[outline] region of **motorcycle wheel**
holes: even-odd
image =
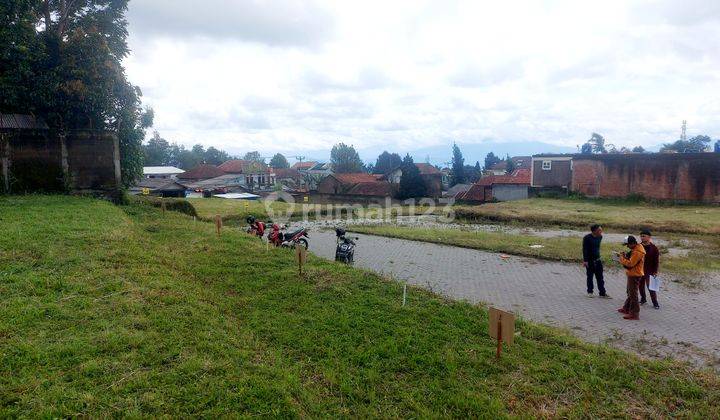
[[[298,240],[298,243],[302,246],[307,250],[309,248],[309,244],[307,240],[303,238],[302,238]]]

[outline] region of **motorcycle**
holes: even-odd
[[[273,221],[268,221],[267,224],[270,228],[268,235],[268,242],[276,247],[282,246],[284,239],[284,235],[282,231],[285,227],[272,222]]]
[[[246,230],[247,233],[254,236],[263,237],[265,230],[265,225],[262,221],[257,221],[253,216],[249,216],[246,220],[249,226]]]
[[[282,234],[283,240],[281,244],[282,247],[293,247],[297,244],[304,247],[306,250],[309,248],[309,244],[308,239],[309,237],[307,229],[303,227],[296,231],[289,233]]]
[[[337,240],[336,243],[337,243],[335,257],[335,261],[341,261],[347,264],[354,263],[354,253],[356,244],[353,239],[347,237],[345,229],[339,228],[335,228]],[[358,240],[357,236],[354,240]]]

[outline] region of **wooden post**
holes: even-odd
[[[402,306],[404,307],[406,304],[407,286],[407,284],[404,284],[403,287],[403,297]]]
[[[306,256],[306,251],[304,247],[300,244],[299,243],[295,245],[296,252],[296,256],[298,264],[299,276],[302,277],[303,275],[303,266],[305,262]]]
[[[163,197],[160,198],[161,202],[161,207],[163,216],[165,215],[166,211],[166,203]]]
[[[502,348],[502,323],[500,319],[498,319],[497,326],[497,340],[496,359],[498,359],[499,361],[500,357]]]
[[[223,225],[222,219],[220,215],[216,215],[215,218],[215,220],[216,232],[219,237],[221,234],[222,225]]]

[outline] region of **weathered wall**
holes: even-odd
[[[636,194],[650,199],[694,202],[720,202],[720,153],[696,153],[694,154],[639,154],[576,156],[573,162],[573,177],[571,190],[582,193],[590,197],[625,197]]]
[[[72,131],[64,135],[51,130],[7,130],[0,134],[1,139],[0,144],[0,175],[7,173],[4,189],[17,193],[39,191],[114,191],[120,186],[119,146],[117,138],[113,133],[97,131]]]
[[[433,198],[438,198],[442,196],[442,174],[426,174],[421,176],[425,182],[427,189],[427,196]]]
[[[500,201],[508,201],[519,200],[528,198],[528,185],[495,184],[492,188],[492,196],[495,200]]]
[[[570,160],[552,160],[551,158],[545,159],[551,161],[551,170],[542,170],[542,157],[533,158],[532,166],[532,187],[566,187],[570,185],[572,178],[572,164]]]

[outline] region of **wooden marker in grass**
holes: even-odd
[[[303,276],[303,265],[305,264],[306,260],[306,251],[305,247],[300,244],[296,244],[295,246],[296,254],[296,261],[298,262],[299,276]]]
[[[219,237],[221,235],[221,231],[223,224],[222,219],[220,215],[216,215],[215,218],[215,220],[216,232]]]
[[[499,360],[502,348],[502,342],[505,342],[508,346],[513,344],[514,335],[515,315],[509,312],[504,311],[491,307],[489,310],[489,335],[493,338],[497,340],[496,358]]]
[[[165,215],[166,209],[166,203],[164,199],[165,198],[161,198],[161,204],[162,214]]]

